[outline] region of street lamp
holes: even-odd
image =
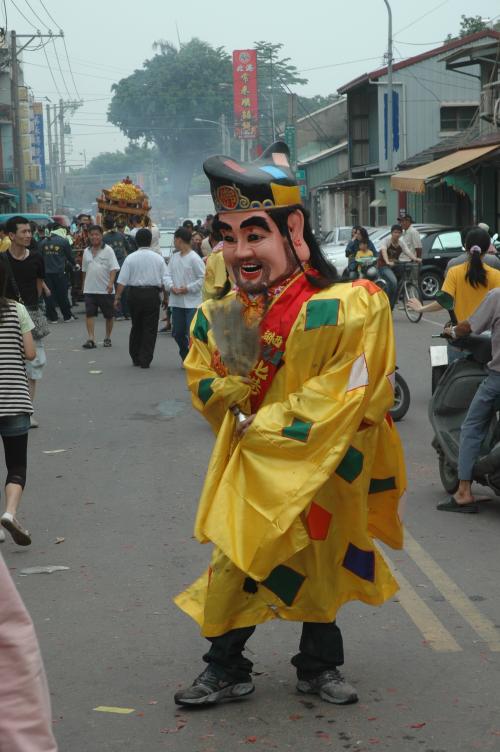
[[[384,0],[388,13],[388,32],[387,71],[387,172],[393,172],[393,62],[392,39],[392,12],[388,0]]]
[[[221,129],[221,138],[222,154],[230,154],[231,142],[230,137],[230,133],[225,123],[225,115],[221,114],[219,121],[208,119],[195,117],[193,121],[200,122],[205,122],[213,124],[217,126]]]

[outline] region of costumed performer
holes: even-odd
[[[243,163],[224,156],[210,157],[204,165],[218,214],[213,226],[222,231],[224,260],[236,289],[223,298],[202,303],[192,324],[190,351],[184,363],[194,406],[205,416],[217,436],[198,509],[195,532],[198,541],[215,544],[210,566],[192,586],[175,598],[177,605],[196,621],[211,645],[203,659],[208,665],[191,686],[175,693],[176,704],[201,705],[243,697],[253,692],[252,663],[242,652],[258,623],[279,619],[303,622],[299,651],[292,660],[298,675],[297,690],[340,705],[357,701],[357,692],[337,670],[344,662],[342,634],[335,620],[339,608],[350,599],[377,606],[393,596],[398,586],[373,541],[374,536],[395,548],[402,548],[402,528],[397,509],[406,483],[400,441],[387,411],[393,406],[395,351],[391,313],[386,294],[367,279],[339,283],[336,271],[324,260],[301,203],[299,188],[289,165],[287,145],[278,141],[253,163]],[[246,322],[260,321],[261,349],[249,379],[229,374],[217,346],[212,324],[217,308],[237,299]],[[236,406],[249,417],[241,424],[229,408]]]

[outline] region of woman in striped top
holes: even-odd
[[[30,417],[33,412],[29,391],[25,365],[25,360],[33,360],[37,354],[31,332],[34,325],[24,305],[5,297],[8,275],[8,268],[3,262],[0,266],[0,435],[3,441],[7,471],[5,490],[5,512],[0,518],[1,526],[7,530],[18,545],[29,546],[32,541],[29,532],[23,528],[16,518],[16,514],[26,481],[28,431],[30,427]],[[0,541],[5,539],[5,534],[0,527]]]

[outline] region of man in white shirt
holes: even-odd
[[[153,357],[157,337],[160,308],[160,292],[165,289],[166,273],[167,268],[163,257],[151,249],[152,233],[147,227],[138,230],[135,237],[139,249],[134,253],[126,257],[118,277],[115,299],[115,307],[119,309],[121,296],[127,286],[128,303],[132,324],[129,340],[129,352],[134,366],[149,368]]]
[[[404,231],[403,236],[404,243],[408,246],[413,255],[419,258],[422,258],[422,243],[420,235],[417,229],[413,225],[413,220],[410,214],[406,214],[403,218],[401,222]],[[406,257],[406,254],[402,254],[402,260],[407,261],[411,260],[410,257]]]
[[[113,304],[114,284],[117,272],[120,268],[113,249],[103,242],[103,229],[98,225],[91,225],[89,229],[89,237],[90,245],[84,251],[82,259],[83,286],[88,340],[81,346],[85,349],[92,349],[96,348],[94,320],[99,308],[105,320],[105,337],[103,343],[103,347],[111,347],[111,336],[114,320],[114,308]]]
[[[183,362],[188,353],[190,325],[197,308],[202,302],[201,294],[206,266],[196,252],[191,249],[191,231],[185,227],[179,227],[174,234],[174,245],[178,253],[174,253],[171,257],[167,268],[166,281],[166,289],[169,294],[169,303],[172,309],[172,317],[173,335],[178,345],[180,356]]]

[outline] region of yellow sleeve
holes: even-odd
[[[223,288],[226,282],[227,276],[227,272],[222,251],[215,253],[214,266],[214,277],[213,284],[214,288]]]
[[[300,520],[300,516],[320,488],[336,473],[342,478],[356,479],[363,474],[363,454],[352,446],[355,435],[376,429],[394,402],[392,380],[395,369],[395,351],[391,313],[386,296],[358,288],[350,295],[339,319],[336,347],[318,375],[306,380],[303,386],[283,400],[261,407],[247,433],[237,445],[217,483],[211,478],[202,497],[195,532],[199,540],[212,540],[237,567],[259,580],[265,578],[277,561],[284,561],[309,544],[309,537]],[[302,347],[314,349],[315,341],[331,341],[330,327],[319,326],[316,331],[292,331],[287,344],[287,356],[291,357],[291,338],[302,338]],[[214,450],[214,469],[223,463]]]
[[[184,362],[188,386],[191,392],[193,405],[209,422],[215,433],[217,433],[231,406],[235,404],[240,406],[244,411],[248,411],[248,400],[250,393],[250,386],[244,382],[240,376],[219,376],[214,367],[214,357],[216,353],[216,347],[210,330],[209,303],[199,307],[191,326],[191,341],[189,353]]]
[[[456,266],[450,268],[446,275],[441,290],[451,295],[454,299],[456,298],[457,278],[457,268],[461,268]]]

